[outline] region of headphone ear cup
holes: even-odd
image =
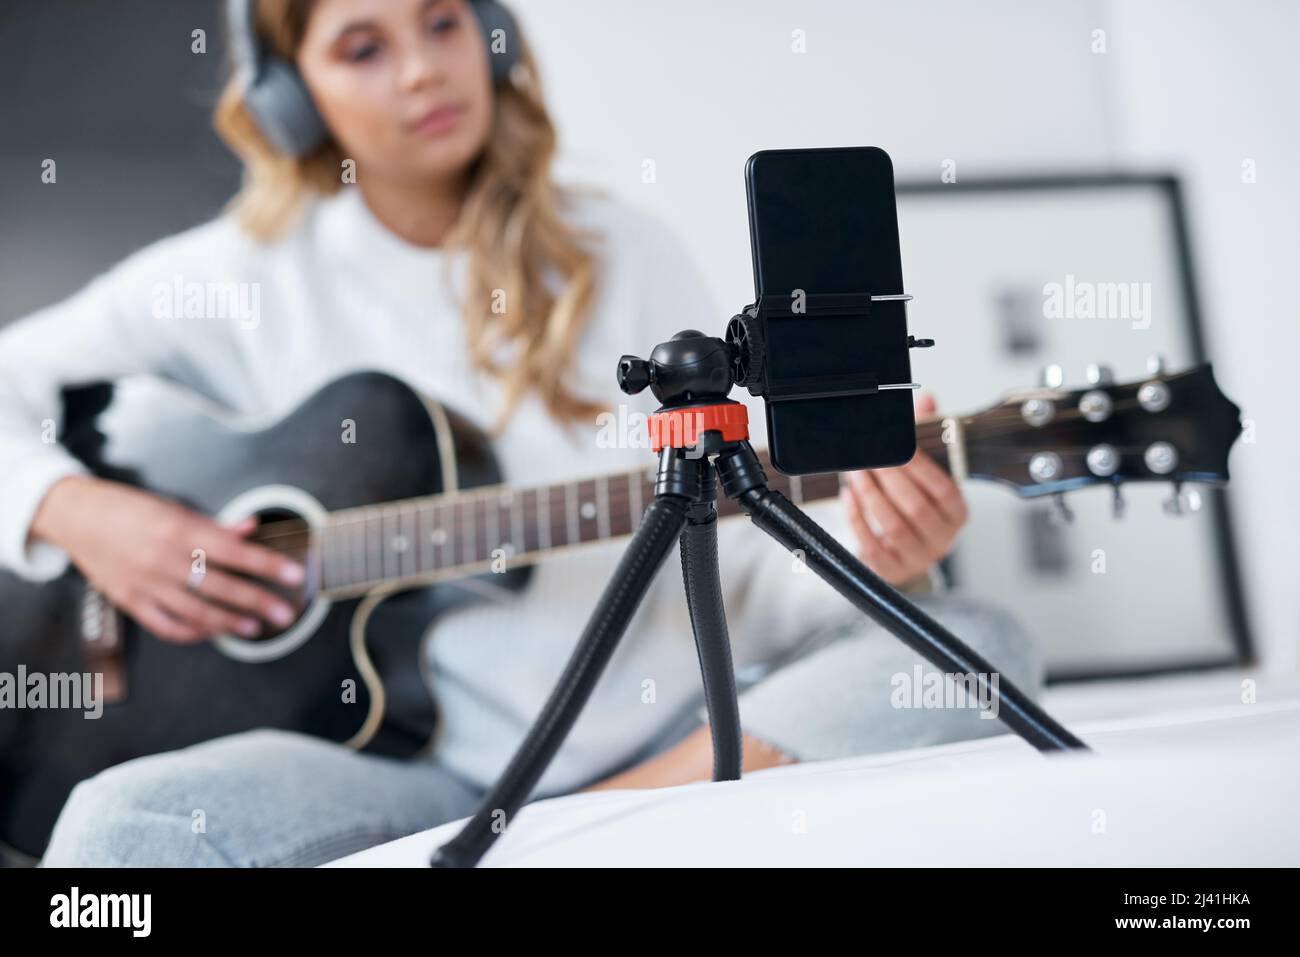
[[[502,4],[494,0],[475,0],[471,4],[479,22],[486,46],[494,84],[504,83],[520,57],[517,23],[512,13]],[[494,49],[494,44],[502,47],[499,52]]]
[[[278,58],[269,58],[263,63],[260,75],[245,95],[245,104],[262,132],[276,149],[289,155],[300,156],[310,153],[327,139],[327,130],[312,98],[297,70]]]

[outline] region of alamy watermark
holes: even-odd
[[[91,720],[101,718],[103,711],[103,673],[54,673],[28,672],[26,666],[20,664],[16,673],[0,672],[0,709],[71,709],[84,711],[83,718]]]
[[[1133,328],[1143,330],[1151,326],[1151,282],[1102,282],[1080,281],[1072,274],[1067,274],[1064,283],[1050,282],[1043,285],[1043,317],[1049,319],[1107,319],[1130,320]]]
[[[242,329],[254,329],[260,324],[260,283],[250,282],[187,281],[178,273],[171,281],[155,283],[151,290],[151,313],[154,319],[221,319],[238,321]]]
[[[624,404],[619,404],[616,412],[605,411],[598,414],[596,420],[597,427],[596,446],[601,449],[649,449],[654,446],[686,449],[686,458],[696,458],[703,454],[698,444],[706,423],[704,413],[681,411],[668,415],[651,415],[630,409]]]
[[[897,672],[891,678],[891,706],[897,709],[979,709],[981,719],[997,719],[1000,699],[999,691],[1000,674],[925,672],[919,663],[911,672]]]
[[[50,926],[54,928],[119,928],[131,930],[133,937],[148,937],[151,932],[151,913],[152,895],[148,893],[82,893],[78,886],[72,886],[69,893],[54,894],[51,898]]]

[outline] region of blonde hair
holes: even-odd
[[[556,207],[577,191],[559,188],[550,178],[550,166],[556,147],[556,133],[542,97],[535,60],[524,38],[518,37],[520,61],[509,82],[496,86],[492,125],[484,150],[474,162],[458,219],[446,238],[445,248],[466,250],[468,263],[463,311],[472,364],[500,382],[505,397],[492,431],[499,434],[522,399],[535,391],[553,418],[565,424],[590,419],[609,406],[573,395],[563,383],[596,296],[597,256],[582,243],[599,235],[567,225]],[[213,120],[218,135],[245,163],[245,182],[229,207],[243,229],[258,240],[273,241],[291,227],[311,199],[335,194],[342,186],[343,153],[332,137],[309,156],[294,157],[278,152],[262,135],[244,105],[242,77],[232,76],[220,95]],[[255,25],[267,49],[292,63],[304,35],[313,0],[257,0]],[[513,358],[506,368],[492,358],[502,346],[511,347]],[[551,273],[560,281],[556,291],[547,280]],[[509,307],[502,313],[493,309],[502,300]]]

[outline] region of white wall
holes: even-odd
[[[1223,388],[1243,405],[1245,416],[1255,421],[1257,441],[1233,454],[1234,502],[1240,525],[1244,571],[1258,639],[1272,666],[1294,668],[1300,660],[1300,599],[1295,576],[1300,565],[1299,432],[1295,426],[1300,329],[1297,258],[1300,223],[1300,126],[1295,100],[1300,84],[1296,44],[1300,34],[1300,5],[1288,2],[1223,4],[1152,0],[1142,3],[1111,3],[1117,90],[1122,91],[1122,108],[1116,118],[1118,153],[1128,163],[1175,168],[1185,176],[1209,349]],[[1242,162],[1255,160],[1257,182],[1242,183]]]
[[[761,148],[873,144],[891,152],[899,178],[937,177],[944,159],[956,160],[959,177],[995,173],[1114,169],[1172,169],[1186,176],[1209,344],[1222,385],[1257,423],[1258,441],[1234,452],[1234,499],[1256,637],[1272,667],[1294,668],[1300,660],[1300,600],[1291,578],[1300,561],[1295,480],[1300,464],[1290,425],[1300,341],[1296,328],[1295,227],[1300,211],[1294,95],[1300,80],[1294,46],[1300,31],[1300,5],[1278,2],[1003,2],[822,0],[797,4],[767,0],[662,0],[653,4],[599,0],[514,0],[543,64],[544,82],[562,136],[561,176],[602,185],[673,223],[713,280],[716,300],[729,312],[752,295],[742,171],[746,156]],[[1241,183],[1241,161],[1256,159],[1258,183]],[[1105,30],[1105,53],[1092,52],[1096,29]],[[645,160],[655,161],[655,183],[642,182]],[[791,52],[796,29],[806,38],[806,53]]]

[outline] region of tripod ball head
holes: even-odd
[[[620,389],[628,394],[636,394],[649,387],[657,399],[665,406],[725,399],[735,382],[733,349],[726,341],[695,330],[685,330],[655,347],[648,360],[625,354],[619,361],[617,376]]]

